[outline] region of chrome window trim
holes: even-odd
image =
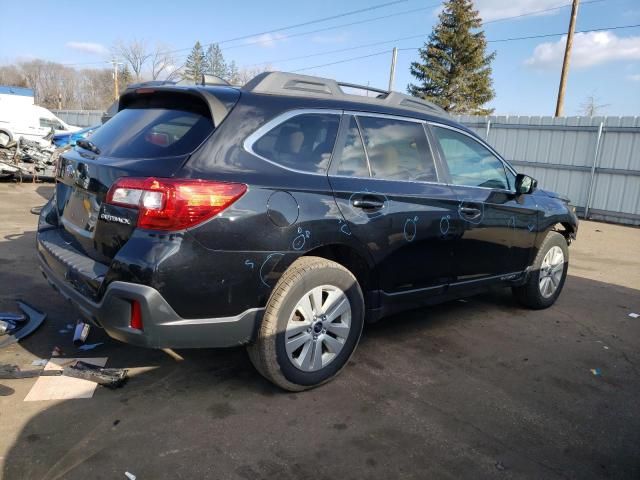
[[[321,176],[327,176],[330,166],[322,173],[308,171],[297,169],[283,165],[275,161],[258,154],[253,149],[253,145],[269,131],[290,119],[300,115],[311,114],[320,114],[337,115],[341,117],[344,113],[343,110],[331,109],[293,109],[280,114],[265,123],[247,137],[242,144],[245,151],[271,164],[283,169],[294,172],[303,174]],[[335,139],[334,141],[334,149],[335,147]],[[331,153],[333,156],[333,149]]]
[[[418,119],[414,117],[408,117],[397,115],[387,114],[383,113],[371,112],[352,110],[344,110],[344,114],[347,114],[357,116],[377,117],[381,118],[385,118],[402,121],[406,121],[416,123],[426,123],[426,120]]]
[[[504,168],[510,170],[514,175],[518,175],[515,169],[498,154],[498,152],[485,142],[471,134],[459,128],[453,126],[431,121],[427,121],[426,123],[431,126],[448,129],[467,136],[481,145],[491,152],[502,164]],[[489,190],[493,190],[512,193],[515,193],[515,187],[513,190],[509,189],[494,188],[468,185],[461,185],[452,183],[450,184],[458,187],[473,188],[477,188]]]

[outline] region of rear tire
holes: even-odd
[[[564,285],[568,269],[569,255],[567,241],[560,233],[552,231],[548,233],[541,245],[528,276],[527,280],[524,285],[512,288],[514,296],[521,305],[533,309],[542,309],[547,308],[554,304],[561,292]]]
[[[300,391],[316,387],[335,377],[347,363],[357,346],[364,323],[364,300],[359,284],[352,273],[338,263],[319,257],[301,257],[292,264],[281,277],[270,297],[254,344],[247,346],[250,360],[263,376],[281,388],[291,391]]]

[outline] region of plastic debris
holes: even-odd
[[[595,376],[601,376],[601,370],[598,368],[594,368],[596,369],[590,369],[590,372]]]
[[[74,345],[79,346],[83,344],[86,340],[88,336],[90,329],[90,325],[79,320],[76,325],[74,333],[73,340]]]
[[[15,327],[7,330],[0,341],[0,348],[13,344],[30,334],[38,328],[46,318],[46,314],[39,311],[24,302],[18,301],[17,303],[18,307],[24,314],[12,314],[20,316],[15,318],[21,318],[21,320],[14,321],[4,320],[2,321],[15,325]]]
[[[68,377],[91,381],[103,386],[113,389],[121,387],[128,380],[127,369],[109,368],[105,368],[97,366],[79,360],[74,363],[66,366],[60,370],[45,370],[39,369],[33,370],[21,370],[18,366],[8,364],[0,365],[0,379],[19,379],[46,376],[59,376],[63,375]]]
[[[635,318],[639,318],[640,316],[640,314],[634,312],[630,312],[628,316],[635,319]]]
[[[85,351],[91,350],[103,344],[103,342],[99,342],[99,343],[90,344],[86,344],[78,347],[78,350]]]
[[[125,476],[130,480],[136,480],[136,476],[133,474],[127,471],[126,473],[125,471]]]
[[[108,388],[114,389],[120,387],[126,382],[128,378],[126,369],[110,368],[99,367],[79,360],[74,364],[64,367],[62,373],[63,375],[75,378],[92,381]]]

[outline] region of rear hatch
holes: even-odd
[[[76,147],[60,156],[56,178],[56,205],[59,222],[66,232],[66,237],[89,256],[102,263],[108,263],[129,238],[136,227],[138,213],[136,209],[106,204],[105,199],[111,185],[121,177],[149,178],[171,178],[179,171],[191,154],[207,140],[237,102],[239,95],[237,90],[223,87],[205,88],[163,87],[159,88],[140,88],[126,93],[121,97],[119,112],[87,139],[79,141]]]

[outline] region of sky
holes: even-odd
[[[65,0],[35,2],[24,0],[20,2],[3,2],[3,18],[15,20],[3,23],[0,32],[0,65],[37,58],[69,64],[77,68],[96,68],[105,66],[112,46],[119,41],[143,40],[151,47],[176,50],[177,61],[183,61],[197,39],[202,43],[219,42],[227,61],[233,60],[241,67],[254,67],[267,63],[275,70],[294,71],[387,89],[392,46],[399,48],[394,89],[402,92],[413,81],[409,69],[436,22],[441,3],[436,0],[325,0],[321,2],[301,0],[245,0],[241,3],[187,0],[146,2],[112,0],[108,2],[85,2],[81,9],[77,2]],[[483,20],[489,51],[498,52],[493,65],[493,83],[497,97],[488,105],[501,115],[553,115],[566,36],[556,36],[510,41],[501,40],[566,32],[570,15],[570,0],[474,0]],[[588,97],[593,96],[605,115],[640,115],[640,4],[640,0],[581,0],[575,31],[599,29],[606,30],[576,34],[565,100],[565,115],[579,115]],[[367,10],[319,22],[313,21],[355,11]],[[610,29],[629,25],[639,25],[634,28]],[[281,28],[305,23],[297,27],[274,31]]]

